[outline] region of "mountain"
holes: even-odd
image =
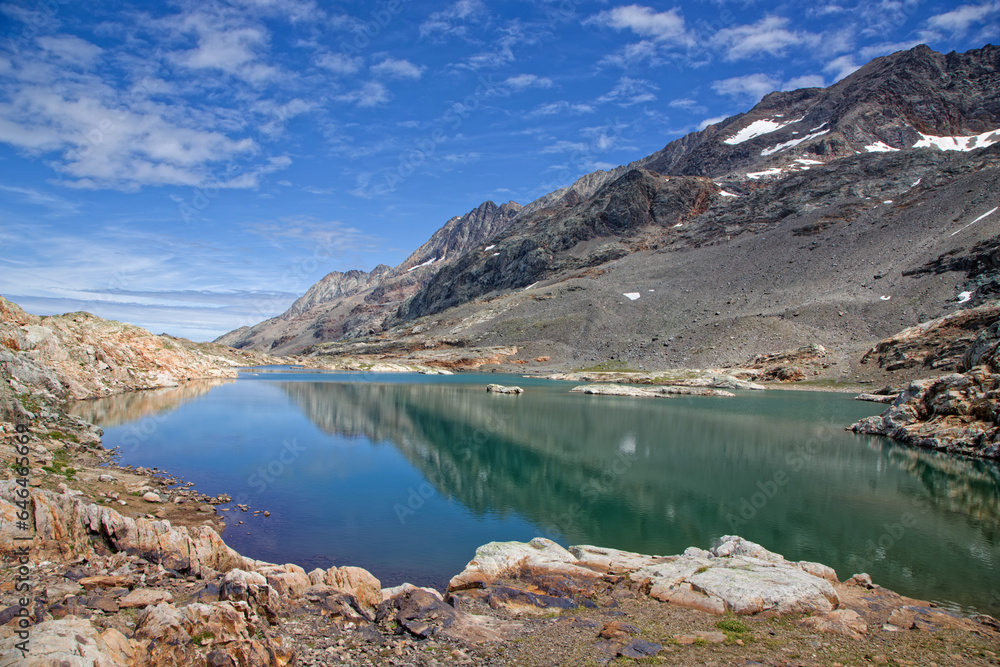
[[[473,248],[485,242],[506,228],[522,208],[516,201],[500,205],[489,200],[468,213],[449,220],[403,262],[394,268],[381,264],[370,272],[358,271],[332,272],[315,284],[284,313],[251,327],[243,327],[220,337],[215,342],[239,348],[251,348],[278,354],[296,353],[315,343],[380,331],[397,306],[422,288],[435,271],[451,263]]]
[[[330,352],[338,347],[321,344],[350,336],[353,351],[387,353],[439,346],[520,346],[522,363],[535,356],[550,357],[553,367],[609,361],[644,368],[741,363],[751,356],[816,342],[836,351],[831,364],[840,373],[865,373],[855,362],[873,342],[920,321],[983,302],[1000,284],[1000,262],[992,261],[997,241],[996,193],[1000,185],[1000,48],[989,44],[981,49],[944,55],[922,46],[874,60],[833,86],[772,93],[750,110],[672,142],[656,153],[614,170],[595,172],[514,212],[485,239],[467,243],[447,260],[430,263],[418,283],[374,304],[361,321],[341,316],[331,328],[312,310],[296,316],[297,327],[312,332],[313,352]],[[305,350],[309,336],[282,339],[280,326],[246,343],[288,352]]]

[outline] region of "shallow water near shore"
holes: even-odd
[[[245,556],[310,568],[352,564],[368,569],[387,586],[404,582],[441,587],[471,559],[477,546],[493,540],[528,540],[540,534],[564,544],[590,544],[655,554],[675,554],[690,546],[708,547],[718,536],[737,533],[793,560],[819,561],[835,568],[841,580],[864,570],[878,583],[900,593],[998,615],[1000,606],[1000,471],[995,464],[956,458],[844,431],[853,420],[880,412],[885,406],[858,402],[843,394],[796,391],[739,392],[736,398],[694,397],[647,399],[569,394],[573,384],[498,375],[435,376],[321,372],[274,368],[248,370],[237,381],[185,391],[168,391],[139,402],[130,394],[78,404],[73,412],[105,422],[104,447],[121,447],[120,463],[163,469],[194,483],[204,494],[232,494],[224,539]],[[519,396],[487,394],[486,383],[520,384],[526,392]],[[269,519],[239,511],[236,502],[271,512]]]

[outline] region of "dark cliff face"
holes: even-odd
[[[525,287],[555,272],[593,267],[627,254],[630,250],[629,242],[646,235],[658,238],[669,234],[676,224],[706,210],[719,188],[712,181],[687,177],[664,177],[652,172],[632,170],[598,190],[593,196],[572,207],[542,209],[517,220],[508,230],[493,240],[494,248],[468,253],[458,261],[437,273],[400,313],[401,319],[410,319],[438,312],[449,307],[495,291]]]

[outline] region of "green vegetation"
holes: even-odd
[[[56,440],[65,441],[76,443],[79,443],[79,438],[75,434],[69,433],[64,433],[58,430],[50,430],[47,434],[48,437]]]
[[[74,480],[75,476],[78,471],[74,468],[68,465],[70,458],[68,452],[64,449],[58,449],[53,454],[53,461],[51,465],[42,466],[41,469],[50,473],[64,475],[68,481]]]
[[[192,642],[199,646],[204,646],[210,644],[214,641],[214,635],[211,631],[205,631],[192,637]]]
[[[733,616],[730,616],[722,619],[716,623],[716,627],[726,633],[739,634],[745,634],[750,632],[750,628],[743,622]]]

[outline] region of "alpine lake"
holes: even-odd
[[[323,372],[284,367],[246,369],[237,380],[192,382],[176,388],[126,394],[77,404],[73,412],[105,428],[104,447],[120,449],[119,464],[163,469],[210,495],[231,494],[223,539],[244,556],[307,568],[352,565],[370,570],[386,587],[406,582],[443,588],[485,542],[547,537],[565,545],[588,544],[659,555],[679,554],[689,545],[707,549],[721,535],[738,534],[792,560],[818,561],[834,568],[841,580],[866,571],[878,585],[955,609],[1000,615],[1000,468],[995,464],[906,447],[880,437],[860,436],[844,429],[857,419],[879,413],[885,406],[852,400],[852,394],[808,391],[740,391],[735,398],[679,396],[657,399],[572,394],[572,383],[490,374],[427,375]],[[523,395],[488,394],[484,387],[491,382],[524,387]]]

